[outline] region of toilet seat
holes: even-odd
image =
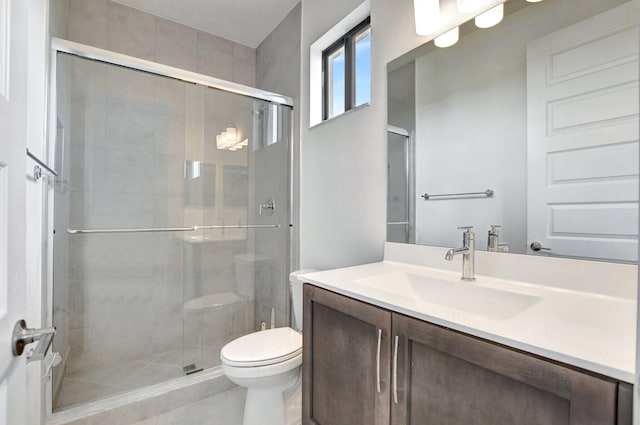
[[[222,348],[220,355],[222,362],[230,366],[239,367],[255,367],[271,365],[284,362],[301,355],[302,351],[302,335],[291,328],[285,327],[256,332],[243,336],[229,343]]]

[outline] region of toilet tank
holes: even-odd
[[[300,270],[290,273],[289,277],[294,316],[295,323],[291,324],[293,328],[302,333],[303,317],[302,311],[303,299],[303,291],[302,289],[304,281],[299,279],[299,275],[319,271],[312,269],[307,269],[303,270]]]

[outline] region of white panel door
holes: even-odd
[[[632,1],[530,43],[527,49],[528,145],[528,243],[537,242],[552,251],[539,251],[547,254],[628,261],[637,261],[638,211],[638,103],[638,2]]]
[[[25,425],[26,402],[25,397],[26,388],[25,357],[13,357],[11,347],[11,337],[15,322],[24,318],[26,307],[26,225],[25,220],[26,200],[25,196],[26,182],[26,124],[27,62],[26,58],[27,40],[27,0],[0,0],[0,222],[0,425]]]

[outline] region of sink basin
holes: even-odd
[[[495,320],[503,320],[509,318],[526,310],[538,302],[541,298],[531,295],[478,286],[477,282],[468,282],[446,278],[427,276],[404,272],[395,272],[357,280],[355,283],[400,296],[411,298],[417,301],[443,306]]]

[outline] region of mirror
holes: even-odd
[[[513,0],[504,3],[504,20],[492,28],[478,29],[472,19],[460,27],[460,42],[448,48],[438,48],[430,41],[388,64],[388,241],[454,247],[462,245],[461,226],[474,226],[477,249],[488,249],[490,225],[499,225],[491,250],[623,262],[637,262],[638,216],[638,5],[637,1],[568,0],[547,0],[535,3]]]

